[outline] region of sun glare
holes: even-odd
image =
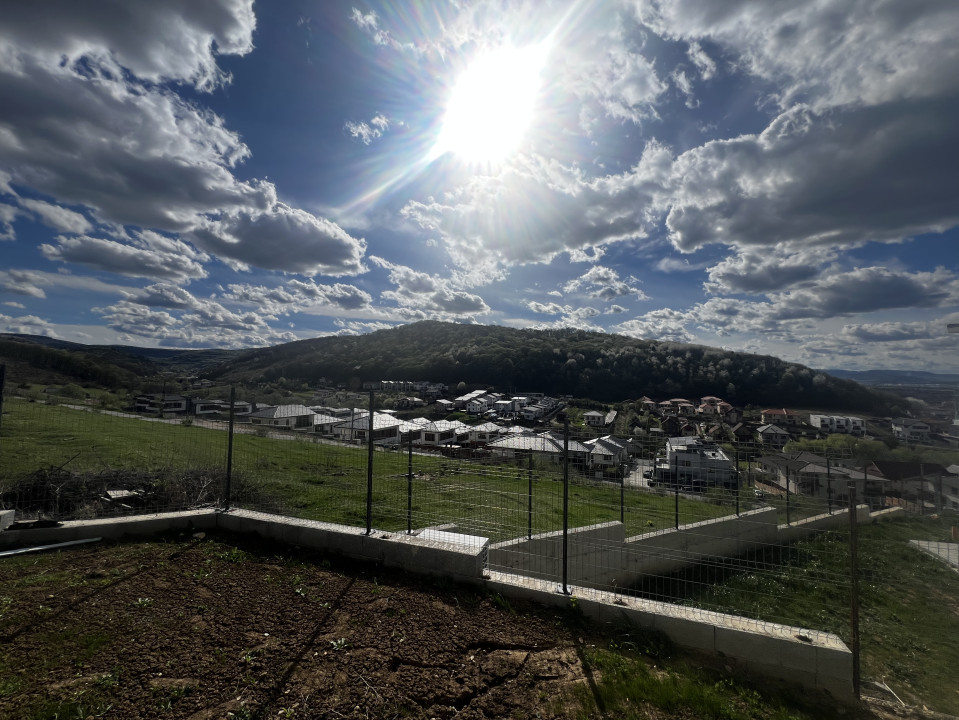
[[[505,46],[478,57],[459,77],[448,100],[441,132],[433,153],[435,157],[449,152],[471,163],[498,163],[516,150],[531,122],[539,89],[541,69],[547,53],[545,43],[520,49]]]

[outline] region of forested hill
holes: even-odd
[[[242,353],[206,373],[214,379],[263,382],[287,381],[313,384],[322,378],[358,388],[364,380],[428,380],[452,385],[491,386],[507,391],[538,392],[613,402],[648,396],[657,399],[717,395],[737,405],[793,406],[887,414],[901,411],[898,398],[781,359],[677,343],[633,339],[624,336],[575,330],[521,330],[497,326],[469,325],[425,321],[359,336],[317,338]]]

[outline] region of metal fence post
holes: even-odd
[[[831,461],[828,457],[826,458],[827,464],[826,468],[827,470],[827,504],[828,512],[831,516],[832,512],[832,494],[831,467]]]
[[[789,483],[790,477],[788,465],[785,469],[785,479],[786,491],[785,498],[786,526],[790,525],[790,492]]]
[[[627,463],[623,461],[622,466],[621,482],[620,495],[620,522],[625,525],[625,486],[627,475]]]
[[[850,564],[851,588],[850,592],[852,645],[853,673],[853,687],[856,698],[861,699],[860,666],[859,606],[858,537],[858,531],[855,482],[848,482],[849,503],[850,535],[849,547],[850,551]]]
[[[413,475],[413,434],[410,430],[408,445],[408,489],[407,516],[408,534],[412,534],[412,521]]]
[[[568,416],[564,419],[563,486],[563,535],[562,552],[563,556],[562,561],[563,565],[562,570],[562,588],[563,594],[569,594],[567,585],[568,575],[568,528],[569,524],[568,520],[569,498],[569,421]]]
[[[235,385],[231,385],[230,396],[230,405],[229,409],[227,455],[226,476],[224,506],[224,511],[229,511],[231,506],[232,478],[233,445],[234,435],[235,409]]]
[[[372,535],[372,505],[373,483],[373,457],[374,449],[373,440],[374,418],[374,391],[370,389],[369,396],[368,433],[367,437],[368,443],[367,485],[366,506],[366,535]]]
[[[736,506],[735,513],[738,518],[740,515],[740,510],[741,480],[739,466],[739,453],[737,448],[735,451],[735,467],[736,471],[735,478],[736,483],[735,506]]]
[[[532,535],[533,517],[533,456],[531,452],[528,458],[528,533],[527,535],[530,540]]]

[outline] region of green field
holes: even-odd
[[[6,401],[0,448],[4,490],[39,475],[47,484],[73,482],[101,490],[122,486],[123,479],[178,486],[177,498],[200,497],[195,486],[205,483],[201,502],[223,501],[228,437],[223,424],[215,430],[195,423],[120,416],[106,412],[16,399]],[[534,533],[563,529],[563,468],[554,463],[535,461],[531,472],[527,460],[485,463],[414,453],[412,478],[409,482],[409,457],[406,452],[376,450],[373,465],[372,525],[380,530],[405,530],[409,511],[413,528],[446,523],[499,541],[527,534],[531,522]],[[249,425],[233,437],[232,503],[258,510],[280,511],[294,516],[360,526],[366,523],[367,448],[330,443],[308,435],[273,437],[250,433]],[[570,473],[569,526],[576,527],[623,518],[629,535],[675,526],[677,517],[675,497],[630,489],[621,495],[620,486],[586,479],[574,470]],[[678,519],[683,524],[735,513],[735,500],[727,494],[697,501],[679,498]],[[532,517],[528,514],[530,474],[533,478]],[[744,496],[741,509],[750,509],[752,501]]]

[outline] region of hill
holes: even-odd
[[[659,399],[680,396],[695,398],[714,394],[736,404],[806,407],[885,414],[901,412],[901,399],[775,357],[741,353],[701,346],[630,338],[625,336],[570,329],[536,330],[425,321],[359,336],[317,338],[239,353],[206,374],[214,380],[262,383],[316,383],[322,379],[358,388],[364,380],[428,380],[452,385],[491,386],[508,391],[535,392],[613,402],[648,396]]]

